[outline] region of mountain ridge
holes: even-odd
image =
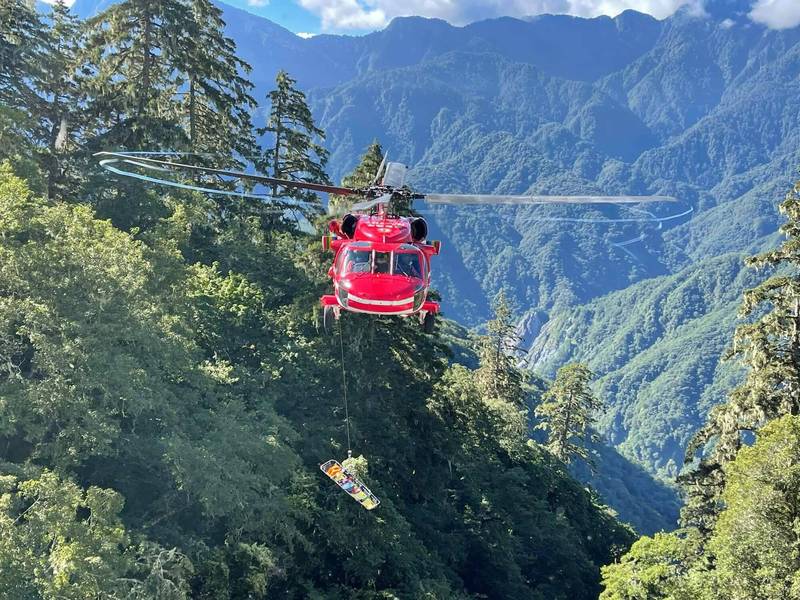
[[[547,376],[562,362],[584,358],[604,376],[598,386],[613,409],[601,426],[624,456],[662,477],[671,477],[678,467],[681,448],[713,402],[721,401],[736,375],[717,361],[735,323],[736,299],[747,279],[732,279],[730,297],[704,296],[707,305],[695,315],[691,303],[673,309],[690,320],[612,366],[592,362],[592,354],[612,359],[630,343],[624,337],[601,340],[583,320],[587,311],[624,300],[640,311],[634,291],[658,304],[665,300],[648,294],[664,285],[679,289],[682,277],[694,282],[703,270],[732,272],[731,262],[773,243],[780,218],[774,207],[792,181],[800,156],[800,28],[776,31],[750,21],[747,2],[707,2],[705,13],[687,8],[662,21],[634,11],[593,19],[546,15],[530,19],[498,18],[457,28],[437,19],[396,18],[386,29],[360,37],[321,35],[305,40],[254,15],[221,4],[244,59],[252,64],[257,99],[262,100],[278,68],[286,68],[306,91],[318,124],[326,131],[333,179],[351,171],[368,143],[380,139],[390,158],[411,164],[410,182],[423,191],[502,193],[657,193],[673,195],[695,209],[691,218],[664,223],[602,222],[632,215],[613,207],[425,208],[432,234],[445,240],[445,253],[437,259],[434,284],[443,293],[445,313],[472,327],[486,321],[492,296],[504,288],[519,311],[534,356],[540,347],[558,347],[558,360],[530,359],[530,364]],[[561,326],[571,319],[584,327],[586,348],[559,345]],[[629,315],[619,314],[619,326],[634,335],[643,335]],[[97,5],[93,0],[78,0],[76,10]],[[679,392],[671,396],[670,383],[680,383]],[[668,207],[654,207],[655,215],[664,216]],[[621,248],[620,241],[640,239]],[[668,364],[657,365],[660,352]]]

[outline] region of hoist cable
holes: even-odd
[[[348,458],[350,458],[352,454],[351,445],[350,424],[347,389],[347,382],[345,365],[343,339],[341,320],[340,318],[338,324],[340,347],[340,354],[342,377],[342,385],[345,413],[345,417],[347,441]]]

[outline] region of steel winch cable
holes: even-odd
[[[347,381],[344,354],[343,337],[341,320],[340,318],[338,325],[340,348],[340,360],[342,375],[342,387],[345,412],[345,418],[347,442],[347,450],[348,458],[351,458],[352,454],[351,443],[350,425],[347,388]]]

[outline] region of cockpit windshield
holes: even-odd
[[[405,245],[392,252],[372,250],[367,246],[353,244],[341,253],[337,261],[338,270],[343,275],[354,273],[390,274],[418,278],[422,278],[423,274],[420,253],[415,247]]]

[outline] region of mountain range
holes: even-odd
[[[540,375],[550,376],[565,362],[583,359],[597,373],[606,408],[599,430],[622,456],[667,481],[680,470],[684,447],[710,407],[721,400],[740,375],[736,366],[719,360],[731,339],[740,294],[757,276],[743,268],[742,257],[775,244],[780,217],[775,207],[795,178],[800,148],[800,28],[774,31],[749,20],[747,0],[709,0],[702,11],[686,7],[663,21],[634,11],[591,19],[548,14],[527,19],[499,18],[456,27],[438,19],[396,18],[386,29],[360,37],[320,35],[305,39],[248,12],[222,4],[228,34],[236,41],[240,55],[251,64],[257,99],[263,100],[279,69],[286,69],[307,93],[318,124],[326,131],[332,177],[338,179],[352,169],[368,144],[378,138],[392,159],[411,165],[410,179],[420,191],[500,193],[556,193],[671,194],[681,206],[656,206],[648,214],[617,208],[492,207],[422,208],[445,249],[436,266],[436,284],[443,294],[446,313],[467,326],[477,326],[488,318],[493,295],[505,288],[521,316],[519,330],[526,342],[520,359]],[[84,17],[103,9],[109,0],[77,0],[73,11]],[[693,213],[676,219],[656,221],[691,207]]]

